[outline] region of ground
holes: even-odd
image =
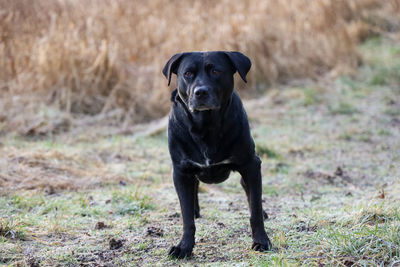
[[[301,81],[270,90],[263,96],[245,103],[258,153],[262,157],[263,187],[263,206],[269,216],[265,221],[265,226],[273,244],[273,250],[264,254],[250,250],[252,242],[246,198],[239,182],[239,175],[235,172],[224,184],[212,185],[201,184],[199,197],[202,217],[196,220],[196,244],[192,258],[179,261],[167,257],[168,248],[179,241],[182,228],[179,205],[171,177],[171,168],[165,131],[152,136],[121,135],[106,136],[92,131],[60,134],[56,136],[34,137],[2,136],[0,142],[0,266],[173,266],[177,265],[240,266],[296,266],[325,265],[356,266],[375,265],[400,266],[400,49],[398,43],[385,39],[368,40],[360,49],[364,62],[357,75],[321,81]]]

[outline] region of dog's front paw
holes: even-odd
[[[252,247],[253,250],[262,252],[271,250],[272,248],[272,244],[267,236],[263,241],[260,242],[256,241],[253,242]]]
[[[169,255],[169,256],[180,259],[186,258],[191,256],[193,248],[184,247],[180,245],[176,245],[178,246],[172,246],[168,253]]]

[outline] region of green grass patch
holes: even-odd
[[[258,143],[257,145],[256,143],[256,147],[255,149],[257,154],[263,157],[264,156],[271,159],[279,159],[280,157],[279,153],[268,147],[269,146],[263,145]]]
[[[0,237],[13,239],[24,240],[26,239],[26,224],[22,221],[20,219],[9,216],[11,217],[1,218],[0,219]],[[0,242],[1,244],[1,239]]]
[[[326,242],[328,248],[326,252],[328,252],[343,260],[351,260],[354,264],[357,263],[369,262],[379,265],[387,263],[397,259],[400,255],[400,250],[398,240],[400,240],[400,230],[398,226],[385,226],[371,229],[368,227],[363,227],[360,229],[353,230],[345,229],[331,229],[325,230],[319,233],[319,237]],[[392,240],[398,241],[396,243],[390,241]]]
[[[274,173],[284,174],[288,174],[290,166],[289,164],[282,162],[278,162],[272,170],[271,168],[271,172]]]
[[[305,106],[309,106],[317,104],[321,102],[321,96],[317,91],[316,89],[311,87],[308,87],[303,89],[304,96],[303,103]]]
[[[264,195],[273,196],[278,196],[279,189],[275,186],[267,185],[263,185],[263,187],[262,191]]]
[[[400,116],[400,107],[389,107],[391,108],[387,108],[384,112],[385,114],[393,117]]]
[[[351,115],[359,112],[358,109],[355,108],[354,105],[348,102],[338,102],[340,103],[328,106],[328,111],[329,109],[330,114],[335,115]]]
[[[374,86],[398,85],[400,81],[400,60],[399,47],[394,44],[386,42],[383,42],[381,38],[376,38],[368,41],[361,47],[361,51],[364,59],[367,64],[372,69],[369,76],[368,83]]]
[[[149,197],[144,195],[144,197],[136,187],[133,191],[131,187],[131,189],[121,189],[117,190],[112,193],[112,198],[111,202],[114,210],[117,214],[124,216],[125,215],[139,215],[145,210],[150,209],[154,209],[154,205],[151,202]]]

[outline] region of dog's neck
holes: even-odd
[[[214,110],[200,111],[191,112],[191,119],[193,123],[194,129],[196,132],[200,132],[214,130],[219,130],[216,128],[220,128],[222,122],[223,114],[219,108],[218,110]]]
[[[229,98],[229,100],[222,104],[220,109],[216,110],[197,111],[191,112],[188,108],[185,102],[177,94],[176,99],[184,110],[187,115],[187,118],[192,122],[191,124],[192,126],[190,130],[191,134],[197,135],[200,137],[214,137],[219,135],[223,126],[224,119],[232,97]]]

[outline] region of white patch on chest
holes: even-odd
[[[206,158],[205,157],[205,162],[204,164],[196,162],[191,160],[186,160],[190,163],[200,168],[206,168],[216,166],[222,165],[234,163],[230,160],[232,159],[226,159],[222,161],[215,163],[210,163],[210,159]]]

